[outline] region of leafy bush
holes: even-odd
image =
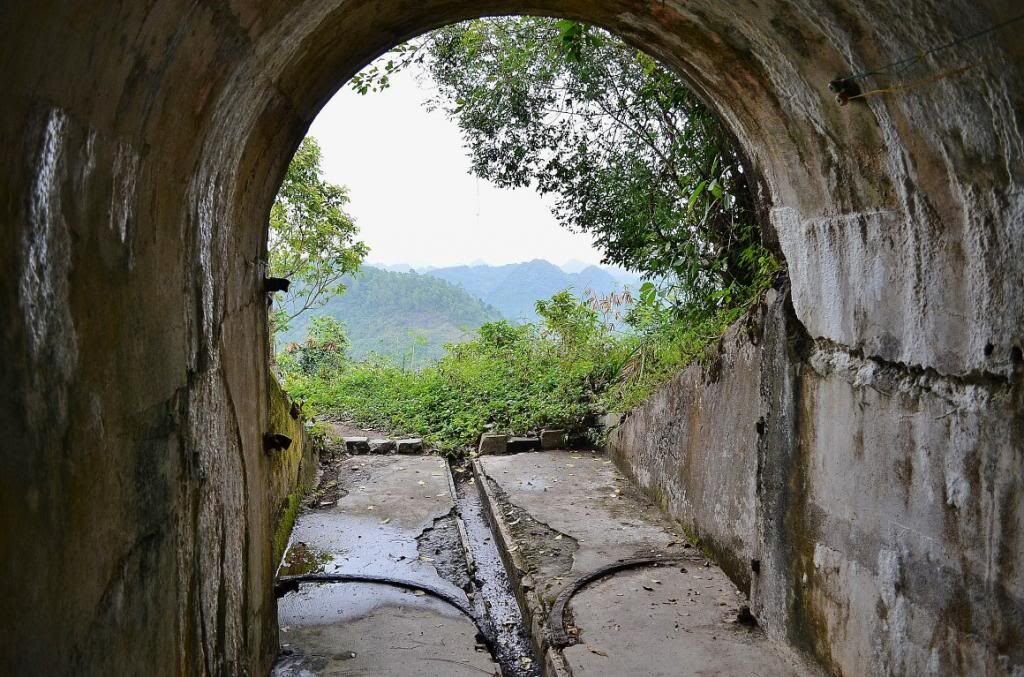
[[[513,325],[503,320],[483,325],[474,341],[446,346],[446,354],[435,364],[418,371],[405,370],[387,358],[375,357],[357,362],[338,359],[338,324],[326,325],[280,360],[287,390],[317,412],[348,416],[367,426],[422,436],[433,448],[455,454],[474,444],[481,433],[490,428],[500,432],[520,433],[545,427],[561,427],[584,432],[595,414],[611,410],[625,410],[643,401],[656,387],[689,362],[699,357],[748,306],[738,303],[694,321],[680,322],[674,307],[647,284],[627,315],[635,331],[622,334],[602,321],[592,302],[578,300],[567,291],[536,304],[541,324]]]

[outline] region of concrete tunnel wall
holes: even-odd
[[[985,538],[964,539],[953,553],[980,575],[980,588],[1006,591],[1009,611],[1020,616],[1020,490],[994,492],[985,477],[1020,474],[1020,354],[1024,321],[1021,97],[1024,48],[1014,29],[973,41],[952,63],[978,62],[967,74],[837,107],[825,84],[837,76],[885,64],[1011,18],[1015,2],[853,0],[849,2],[569,0],[378,0],[154,0],[116,5],[43,0],[2,7],[0,58],[5,105],[0,113],[2,227],[0,298],[6,319],[0,335],[3,449],[0,455],[0,578],[8,610],[0,644],[0,671],[15,674],[263,674],[277,649],[271,549],[270,466],[260,438],[269,425],[265,299],[260,289],[266,245],[266,214],[288,159],[315,115],[337,88],[371,58],[407,37],[457,19],[497,12],[529,12],[574,17],[606,26],[678,69],[728,122],[745,148],[765,212],[766,229],[789,261],[795,324],[829,358],[816,361],[819,382],[785,381],[831,404],[817,413],[813,446],[778,435],[772,457],[796,477],[812,477],[811,460],[842,462],[855,451],[827,431],[868,427],[861,405],[874,386],[849,371],[860,360],[873,360],[900,375],[927,373],[939,389],[967,383],[981,394],[973,406],[1012,433],[983,466],[967,452],[989,431],[979,423],[948,463],[969,463],[956,501],[984,513]],[[942,456],[950,447],[928,445],[951,423],[918,419],[913,437],[882,421],[865,436],[865,467],[884,477],[888,450],[910,448]],[[780,618],[829,639],[838,623],[854,638],[830,656],[834,669],[856,675],[867,631],[888,622],[900,647],[898,615],[873,621],[863,630],[828,614]],[[909,540],[887,559],[858,558],[856,575],[870,578],[880,567],[902,572],[928,558],[927,540]],[[845,587],[839,582],[813,589],[841,610]],[[814,498],[842,514],[845,497],[831,492]],[[780,501],[813,490],[809,479],[782,492]],[[825,554],[842,570],[845,552],[830,545]],[[906,583],[895,581],[888,594],[898,604]],[[1020,646],[978,635],[984,646]],[[925,63],[937,69],[949,64],[937,55]]]

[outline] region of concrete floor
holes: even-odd
[[[779,647],[768,641],[760,630],[735,622],[744,598],[717,566],[709,563],[653,504],[637,493],[603,454],[558,451],[481,458],[478,462],[493,501],[492,508],[524,585],[537,590],[535,617],[543,619],[560,590],[576,577],[622,559],[660,554],[684,559],[680,565],[630,569],[581,588],[568,605],[569,629],[578,635],[579,642],[562,650],[565,665],[575,677],[668,676],[694,675],[781,676],[805,674]]]
[[[304,512],[297,520],[284,568],[290,574],[356,574],[382,576],[422,583],[444,591],[468,604],[465,593],[453,582],[460,580],[459,566],[466,566],[451,512],[454,506],[445,462],[435,457],[360,456],[337,461],[337,503]],[[308,583],[277,601],[282,649],[291,654],[280,657],[273,674],[277,677],[305,677],[315,675],[433,677],[495,675],[498,670],[487,651],[478,646],[476,625],[458,609],[430,595],[388,586],[362,583]]]
[[[534,637],[551,637],[548,612],[559,592],[579,576],[628,558],[670,556],[674,564],[625,570],[583,586],[568,603],[565,624],[572,643],[564,647],[541,646],[547,677],[675,677],[685,675],[786,676],[806,674],[758,629],[736,621],[744,597],[717,567],[706,560],[658,509],[635,490],[602,453],[556,451],[478,458],[476,484],[497,524],[496,536],[513,565],[512,577],[526,601]],[[414,582],[440,590],[468,608],[470,601],[461,587],[469,581],[447,465],[438,457],[359,456],[339,459],[323,479],[313,507],[298,518],[281,574],[352,574],[382,576]],[[479,642],[477,625],[455,606],[424,592],[370,583],[304,583],[278,601],[283,654],[272,673],[277,677],[305,677],[315,675],[440,677],[500,674],[497,664]]]

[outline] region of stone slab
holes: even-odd
[[[478,452],[481,455],[497,455],[506,453],[508,444],[508,436],[503,434],[486,433],[481,436]]]
[[[348,453],[356,455],[369,453],[370,447],[368,438],[363,436],[349,436],[344,438],[345,448]]]
[[[563,429],[555,429],[551,430],[542,430],[540,434],[540,444],[542,450],[556,450],[564,447],[566,442],[566,431]]]
[[[512,454],[538,450],[541,448],[540,438],[531,436],[523,436],[521,437],[509,437],[507,445],[507,451]]]
[[[395,452],[396,448],[396,443],[394,440],[379,438],[369,439],[369,449],[370,453],[379,454],[386,454]]]
[[[422,438],[406,438],[397,440],[396,446],[398,454],[421,454],[424,450]]]

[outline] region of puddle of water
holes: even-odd
[[[461,482],[456,485],[458,511],[465,525],[470,549],[476,568],[473,576],[475,591],[474,602],[478,617],[492,639],[497,660],[505,677],[540,677],[540,668],[529,638],[521,611],[485,513],[481,498],[476,487],[466,482]]]

